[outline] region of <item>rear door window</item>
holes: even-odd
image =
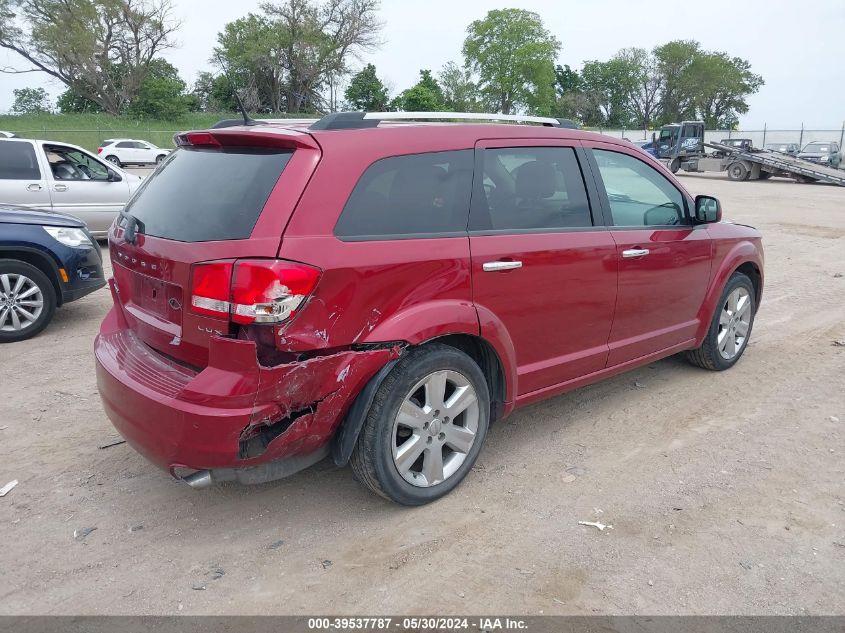
[[[581,170],[573,147],[511,147],[505,148],[484,149],[482,155],[483,170],[482,189],[473,198],[473,207],[470,228],[475,231],[545,231],[589,227],[593,225],[589,203]]]
[[[271,192],[293,154],[292,150],[225,148],[221,150],[183,147],[172,153],[142,185],[125,210],[143,223],[143,234],[185,242],[195,242],[245,239],[249,237]]]
[[[0,146],[0,180],[40,180],[41,176],[36,155],[33,147],[29,142],[13,141],[1,141]]]
[[[409,237],[431,237],[466,233],[473,169],[473,150],[458,150],[391,157],[377,161],[364,172],[347,202],[335,227],[335,235],[342,238],[359,239],[387,239]]]

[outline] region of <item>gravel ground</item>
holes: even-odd
[[[0,502],[0,614],[289,614],[320,613],[717,614],[845,614],[845,347],[834,346],[845,334],[845,189],[780,181],[736,183],[710,176],[683,176],[691,192],[719,195],[727,217],[759,227],[765,235],[767,285],[751,343],[742,361],[728,373],[707,373],[674,357],[520,411],[493,429],[475,470],[455,493],[431,506],[407,510],[370,495],[352,479],[350,471],[325,463],[286,480],[254,487],[227,485],[196,491],[169,479],[126,445],[97,448],[119,438],[101,410],[93,372],[92,340],[111,299],[106,290],[62,308],[46,332],[32,341],[0,347],[0,485],[14,478],[21,483]],[[577,522],[598,520],[614,526],[602,532]]]

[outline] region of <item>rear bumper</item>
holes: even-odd
[[[104,409],[116,428],[132,447],[156,465],[176,475],[179,469],[228,471],[224,478],[252,483],[291,474],[291,468],[277,462],[308,465],[315,456],[324,454],[348,407],[372,375],[399,351],[388,349],[344,352],[271,368],[258,365],[254,342],[220,338],[212,339],[208,367],[198,372],[180,365],[144,344],[131,330],[127,329],[117,306],[105,318],[95,344],[97,382]],[[266,477],[257,476],[256,466],[272,463],[278,467],[262,470]],[[230,472],[244,469],[242,474]]]

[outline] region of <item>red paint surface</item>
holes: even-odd
[[[179,465],[197,469],[245,466],[313,451],[329,441],[358,393],[379,368],[399,353],[397,346],[373,350],[358,346],[376,343],[420,344],[443,335],[458,334],[481,337],[495,350],[505,374],[505,411],[575,388],[701,343],[727,277],[741,264],[751,262],[762,271],[762,251],[756,230],[726,223],[670,229],[621,230],[600,226],[583,231],[354,242],[339,241],[332,233],[339,213],[362,172],[374,161],[392,155],[473,148],[494,140],[496,144],[591,146],[622,150],[656,166],[683,192],[681,184],[656,161],[606,137],[573,130],[519,126],[392,126],[375,129],[305,133],[268,128],[228,129],[213,133],[225,144],[270,142],[297,148],[248,240],[187,244],[140,235],[137,246],[123,243],[119,229],[111,238],[115,285],[119,290],[96,343],[98,382],[108,416],[132,445],[163,468]],[[267,368],[256,361],[256,342],[237,339],[237,326],[188,311],[192,263],[248,257],[279,258],[318,267],[322,273],[315,292],[290,321],[273,327],[269,340],[283,364]],[[315,411],[301,416],[257,458],[237,461],[238,439],[244,432],[313,405]],[[482,262],[510,258],[523,261],[523,268],[501,273],[482,273]],[[622,260],[620,251],[637,246],[650,249],[652,255],[641,260]],[[182,311],[172,314],[163,306],[169,298],[178,300]],[[301,353],[318,356],[304,362],[293,361]]]

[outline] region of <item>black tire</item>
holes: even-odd
[[[122,167],[122,164],[120,160],[117,156],[113,155],[108,155],[107,157],[106,155],[106,160],[118,167]]]
[[[453,347],[436,343],[408,350],[378,388],[351,457],[350,463],[355,477],[374,493],[403,505],[416,506],[431,502],[445,495],[458,486],[472,468],[482,447],[489,426],[490,398],[486,380],[478,365],[467,355]],[[463,462],[453,474],[440,483],[427,487],[414,486],[403,478],[393,461],[393,425],[400,406],[417,383],[434,372],[448,370],[457,372],[467,379],[475,390],[479,411],[476,437]]]
[[[156,157],[155,162],[157,165],[163,161],[166,157],[166,155],[160,155]]]
[[[752,333],[754,320],[756,313],[756,296],[754,287],[749,277],[742,273],[735,272],[729,279],[721,295],[703,343],[699,348],[686,353],[687,359],[696,366],[713,371],[722,371],[728,369],[738,362],[746,349]],[[720,316],[730,294],[739,287],[744,287],[748,292],[751,301],[750,312],[750,321],[747,333],[741,347],[733,358],[727,359],[722,356],[718,348],[718,337],[720,329]]]
[[[733,181],[744,181],[748,179],[750,172],[748,168],[741,162],[734,162],[728,166],[727,170],[729,179]]]
[[[772,175],[771,172],[761,171],[760,170],[759,179],[764,180],[770,179]]]
[[[680,158],[676,158],[671,160],[668,167],[671,172],[671,173],[675,174],[679,171],[680,167]]]
[[[0,264],[0,275],[6,275],[11,274],[24,276],[33,282],[41,293],[43,304],[41,312],[31,324],[19,330],[6,330],[2,328],[11,327],[11,317],[0,325],[0,343],[6,343],[22,341],[30,338],[40,333],[49,323],[53,317],[56,307],[56,293],[53,285],[48,278],[41,270],[30,264],[22,261],[11,259],[1,259]],[[0,317],[5,314],[5,305],[0,304]],[[0,285],[0,292],[4,291],[2,285]],[[0,299],[0,303],[5,302],[4,298]]]

